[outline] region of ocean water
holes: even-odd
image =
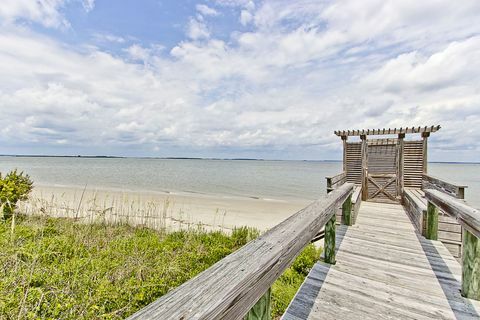
[[[202,194],[206,196],[225,196],[270,199],[303,199],[314,200],[325,193],[326,185],[325,176],[337,174],[341,169],[341,162],[313,161],[278,161],[232,160],[163,159],[123,158],[83,158],[39,157],[18,157],[2,156],[0,160],[0,173],[16,168],[27,172],[38,186],[56,186],[83,187],[131,191],[142,191],[165,192],[183,194]],[[434,163],[429,163],[429,173],[450,182],[468,185],[466,192],[466,200],[475,207],[480,207],[480,164]]]

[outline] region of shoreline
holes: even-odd
[[[313,201],[306,199],[272,199],[256,197],[248,197],[182,192],[113,189],[113,188],[43,185],[35,185],[29,200],[21,204],[20,209],[28,214],[42,214],[54,217],[66,217],[84,219],[90,222],[99,219],[112,223],[125,222],[135,225],[146,225],[153,228],[179,229],[199,226],[214,230],[229,230],[241,226],[253,227],[259,230],[264,231],[276,225]]]

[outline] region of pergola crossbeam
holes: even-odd
[[[333,132],[338,136],[358,136],[379,135],[392,135],[403,134],[428,133],[432,133],[437,131],[441,128],[439,124],[435,126],[413,127],[400,128],[376,129],[350,130],[340,130]]]

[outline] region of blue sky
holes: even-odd
[[[478,161],[480,145],[480,80],[480,2],[475,0],[448,1],[442,0],[413,1],[347,0],[339,1],[285,0],[124,1],[77,0],[4,0],[0,9],[0,154],[79,154],[143,156],[236,157],[288,159],[340,159],[341,143],[332,131],[340,129],[418,126],[440,124],[443,128],[431,137],[430,159],[436,161]]]

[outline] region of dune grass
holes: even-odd
[[[169,233],[164,233],[150,229],[123,225],[82,224],[70,219],[39,217],[19,217],[12,232],[10,223],[0,222],[0,319],[121,319],[133,313],[207,268],[216,262],[258,236],[258,232],[248,228],[235,229],[231,234],[192,228],[188,230]],[[272,311],[274,318],[280,317],[319,254],[319,250],[309,245],[274,285],[272,289]]]

